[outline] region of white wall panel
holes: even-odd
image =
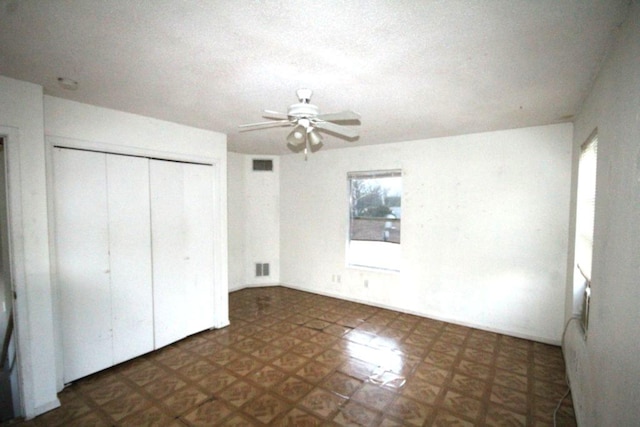
[[[301,154],[280,157],[280,275],[282,283],[307,290],[389,307],[471,326],[558,344],[562,335],[572,130],[571,123],[511,130],[316,152],[306,162]],[[346,267],[345,249],[348,230],[347,172],[401,169],[403,174],[401,272],[393,273]]]
[[[603,62],[590,94],[576,118],[573,144],[574,154],[574,177],[572,224],[575,220],[575,208],[578,158],[581,146],[596,128],[598,135],[598,156],[591,293],[588,334],[586,340],[578,320],[568,323],[563,349],[577,421],[580,426],[636,426],[640,419],[640,358],[638,354],[640,339],[640,285],[640,78],[640,2],[634,1],[631,5],[626,23],[618,29],[618,37],[607,60]],[[571,244],[568,268],[566,315],[567,320],[573,315],[573,281],[574,261],[573,246]]]

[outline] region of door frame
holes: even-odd
[[[10,285],[13,293],[13,299],[14,339],[16,355],[17,382],[16,386],[12,386],[12,390],[17,390],[17,394],[12,392],[14,411],[14,417],[25,416],[24,404],[25,394],[25,388],[29,386],[24,381],[23,366],[22,361],[24,353],[28,351],[29,341],[28,332],[28,328],[22,328],[23,323],[27,321],[29,312],[27,308],[28,302],[25,297],[25,277],[26,271],[24,251],[24,232],[22,220],[22,207],[20,161],[19,128],[7,126],[0,126],[0,136],[4,141],[7,215],[7,221],[9,252]]]

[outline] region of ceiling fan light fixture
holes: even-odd
[[[289,106],[286,113],[270,110],[264,110],[263,117],[274,120],[273,121],[239,125],[240,130],[251,130],[284,126],[294,126],[293,130],[286,136],[287,146],[295,152],[304,150],[306,160],[307,151],[315,152],[323,147],[323,138],[318,130],[327,131],[332,135],[351,140],[358,139],[358,131],[349,127],[333,122],[352,122],[344,124],[359,124],[360,114],[349,110],[325,114],[321,114],[318,107],[310,103],[312,93],[311,89],[299,89],[296,93],[299,102]]]
[[[294,146],[299,146],[305,142],[306,129],[302,125],[297,125],[289,134],[287,137],[287,142]]]
[[[311,127],[307,134],[307,138],[310,144],[315,147],[316,146],[320,145],[322,143],[322,139],[319,133],[314,130]]]

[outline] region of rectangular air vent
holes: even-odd
[[[256,277],[270,276],[269,275],[269,263],[256,263],[255,266]]]
[[[253,171],[273,171],[273,160],[269,159],[253,159]]]

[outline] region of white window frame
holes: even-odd
[[[575,262],[573,286],[574,302],[574,313],[579,314],[585,338],[588,330],[591,289],[593,246],[597,172],[597,162],[598,140],[597,132],[595,131],[582,145],[579,159],[576,200],[574,251]]]
[[[349,204],[346,251],[347,257],[347,267],[354,268],[371,269],[380,271],[395,272],[400,272],[401,250],[401,245],[400,240],[396,243],[382,240],[382,241],[351,240],[352,230],[352,214],[354,210],[354,202],[352,192],[352,180],[357,179],[368,179],[397,177],[402,178],[402,170],[379,170],[374,171],[348,172],[347,177]],[[395,228],[401,235],[401,219],[402,215],[400,213],[400,218],[387,220],[380,219],[384,224],[386,234],[386,228]],[[401,205],[402,193],[401,189],[400,200]]]

